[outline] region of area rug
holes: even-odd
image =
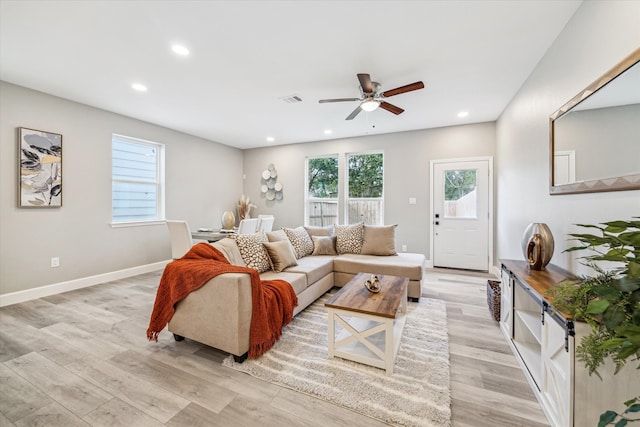
[[[304,393],[393,425],[404,426],[451,426],[451,409],[449,357],[445,302],[438,300],[421,298],[419,303],[408,302],[407,317],[393,373],[388,377],[384,370],[338,358],[327,359],[327,313],[324,303],[333,294],[326,294],[298,315],[284,328],[282,337],[269,351],[258,359],[248,360],[241,364],[235,363],[232,356],[225,359],[223,365],[248,374],[260,379]]]

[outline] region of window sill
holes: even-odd
[[[109,224],[111,228],[117,228],[134,227],[143,226],[164,225],[166,222],[166,220],[148,220],[144,221],[133,221],[125,222],[111,223]]]

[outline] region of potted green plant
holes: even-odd
[[[591,333],[583,338],[576,348],[576,357],[585,364],[590,375],[595,374],[600,376],[597,370],[609,357],[616,364],[615,375],[629,361],[640,361],[640,221],[630,221],[613,221],[595,225],[577,224],[581,227],[600,230],[595,234],[570,234],[571,240],[578,241],[579,245],[569,248],[565,252],[582,251],[586,250],[590,254],[581,257],[597,273],[592,276],[585,276],[558,284],[549,291],[555,308],[570,315],[576,320],[584,321],[590,325]],[[600,418],[599,427],[615,423],[616,427],[626,426],[628,422],[640,421],[640,418],[631,418],[634,413],[640,412],[640,395],[625,402],[626,409],[620,413],[610,410],[603,413]],[[605,270],[601,265],[603,261],[612,267]],[[640,362],[636,368],[640,369]]]

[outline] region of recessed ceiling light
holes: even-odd
[[[133,83],[131,86],[134,90],[142,92],[146,92],[147,91],[147,87],[145,85],[138,83]]]
[[[171,48],[173,52],[179,55],[183,56],[187,56],[189,53],[189,49],[181,45],[175,44],[171,46]]]
[[[332,130],[328,129],[326,129],[325,131],[324,129],[324,134],[328,135],[332,134]]]
[[[267,142],[274,142],[275,140],[275,138],[270,136],[269,136],[266,138]]]
[[[457,114],[457,115],[460,119],[461,118],[468,116],[469,113],[466,111],[462,111]]]

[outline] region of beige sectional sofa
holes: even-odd
[[[175,313],[169,323],[169,329],[178,341],[188,338],[232,354],[239,362],[245,359],[249,346],[249,334],[252,305],[250,275],[242,273],[226,273],[209,280],[205,285],[190,294],[176,305]],[[420,297],[426,263],[425,255],[410,253],[399,253],[395,255],[374,255],[346,253],[331,255],[309,255],[301,257],[294,239],[292,249],[296,255],[295,264],[278,271],[268,270],[260,273],[262,280],[279,279],[289,282],[297,294],[298,302],[294,315],[301,311],[334,286],[342,286],[360,272],[401,276],[410,278],[408,293],[410,299],[417,301]],[[253,258],[241,253],[242,241],[252,238],[239,236],[235,238],[226,238],[213,244],[232,264],[252,267]],[[270,233],[269,238],[263,237],[264,241],[282,239],[282,233]],[[271,268],[277,267],[271,260]]]

